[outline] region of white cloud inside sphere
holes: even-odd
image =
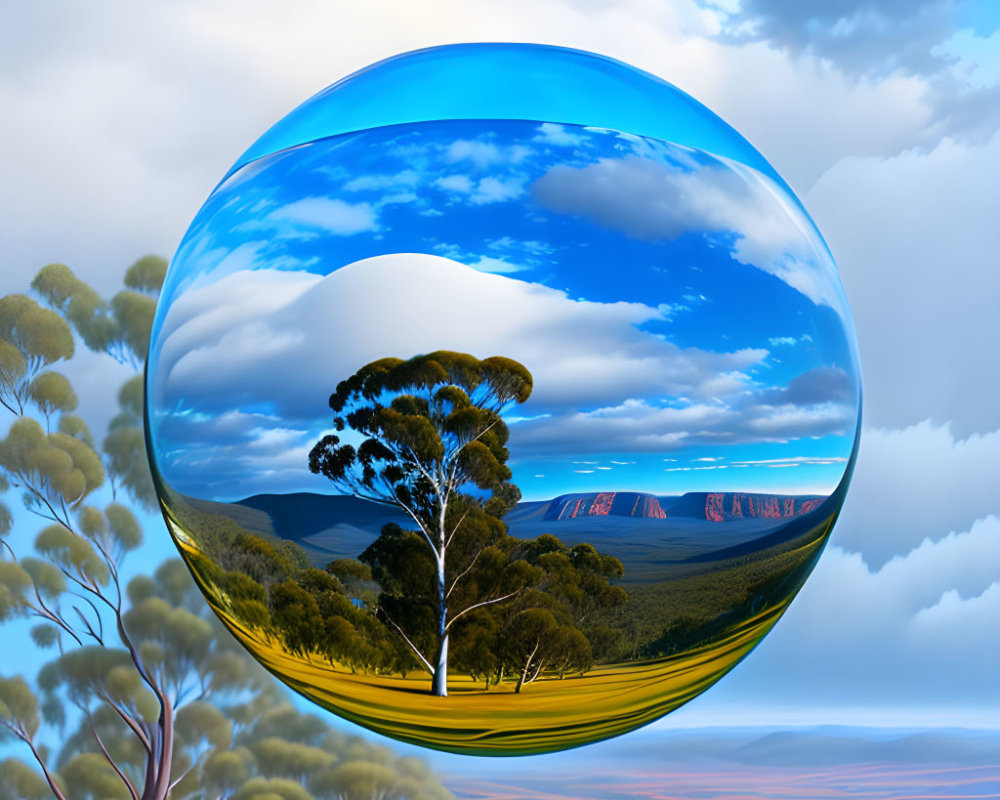
[[[726,160],[690,168],[636,156],[621,158],[603,158],[583,168],[557,164],[532,185],[537,202],[558,212],[586,216],[602,225],[641,239],[673,239],[689,232],[735,236],[731,256],[741,264],[751,265],[775,276],[816,303],[826,305],[843,315],[845,302],[837,285],[835,267],[810,221],[772,180],[754,170]]]
[[[234,387],[247,387],[263,399],[281,387],[280,410],[297,418],[314,418],[337,381],[369,361],[388,355],[406,355],[458,347],[480,357],[501,354],[523,361],[537,381],[532,403],[546,406],[607,404],[652,394],[711,398],[722,389],[738,390],[746,382],[737,376],[767,356],[766,350],[748,348],[722,353],[680,347],[636,326],[663,318],[661,309],[635,302],[604,303],[572,300],[563,291],[473,269],[446,258],[423,254],[395,254],[363,260],[324,276],[264,270],[232,272],[210,286],[192,289],[176,299],[164,321],[160,369],[168,395],[196,397],[216,411],[230,404]]]

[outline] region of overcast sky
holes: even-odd
[[[171,256],[194,213],[237,156],[272,123],[305,98],[355,69],[400,51],[457,41],[533,41],[589,49],[632,63],[677,85],[729,121],[769,159],[811,212],[838,262],[857,325],[864,379],[865,425],[860,459],[841,521],[814,575],[772,635],[732,674],[682,712],[685,721],[766,720],[975,723],[1000,716],[1000,634],[1000,403],[996,402],[1000,291],[1000,29],[1000,6],[992,0],[841,0],[835,3],[799,3],[792,0],[452,0],[268,3],[261,0],[184,0],[168,3],[40,1],[6,5],[0,19],[0,135],[2,291],[23,291],[35,269],[60,260],[108,292],[129,263],[147,251]],[[119,381],[84,365],[76,375],[92,412],[101,415],[101,388]]]

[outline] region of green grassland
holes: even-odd
[[[318,653],[293,653],[272,630],[239,617],[228,594],[214,578],[213,553],[244,530],[232,519],[199,511],[174,494],[160,492],[169,529],[207,600],[229,629],[263,665],[293,689],[322,706],[358,724],[399,739],[451,751],[474,754],[522,754],[551,751],[610,737],[646,724],[693,698],[735,666],[774,625],[803,583],[823,548],[836,513],[787,540],[726,558],[663,565],[656,580],[627,584],[628,602],[622,607],[605,610],[598,622],[624,632],[617,658],[563,678],[546,674],[516,695],[512,679],[485,690],[482,682],[456,672],[449,675],[448,698],[428,694],[429,678],[422,670],[382,675],[354,669]]]

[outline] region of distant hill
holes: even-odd
[[[561,495],[550,502],[543,517],[549,522],[582,517],[617,516],[633,517],[664,520],[667,515],[657,497],[650,494],[634,492],[599,492],[597,493],[580,493]]]
[[[782,495],[755,493],[721,492],[691,492],[684,495],[670,507],[670,515],[704,519],[714,522],[724,522],[743,519],[762,519],[779,520],[800,516],[818,508],[826,498],[820,495]]]
[[[803,518],[814,500],[817,507],[823,498],[815,496],[800,497],[741,493],[691,493],[681,496],[655,495],[637,492],[571,493],[550,500],[521,502],[503,518],[512,536],[528,539],[550,532],[569,545],[585,542],[621,559],[626,566],[626,581],[638,581],[671,563],[698,561],[748,552],[758,546],[788,537],[809,521]],[[321,567],[334,558],[357,557],[378,535],[384,525],[392,521],[407,529],[413,521],[396,509],[349,496],[294,493],[256,495],[231,504],[191,499],[192,504],[212,513],[223,513],[251,530],[298,542],[308,553],[314,564]],[[767,516],[776,508],[781,512],[790,507],[795,518]],[[743,516],[732,516],[733,503]],[[713,516],[720,503],[724,513]]]

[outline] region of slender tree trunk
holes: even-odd
[[[443,697],[447,696],[448,662],[448,647],[447,614],[444,553],[443,548],[438,557],[438,584],[439,644],[437,653],[433,663],[434,669],[432,688],[432,695]]]
[[[150,800],[165,800],[169,796],[174,738],[174,711],[171,703],[164,693],[161,699],[161,711],[158,726],[160,730],[160,750],[156,764],[157,774]]]
[[[515,688],[515,693],[520,693],[525,680],[528,668],[529,668],[530,662],[525,664],[523,669],[519,675]]]
[[[515,693],[520,693],[521,689],[525,682],[532,682],[526,680],[528,672],[530,668],[535,655],[537,653],[540,643],[540,639],[537,639],[533,649],[529,655],[519,676],[515,689]]]
[[[448,667],[447,663],[448,655],[448,634],[444,633],[441,638],[437,656],[435,660],[435,670],[432,685],[432,694],[438,696],[444,697],[448,695],[447,687]]]

